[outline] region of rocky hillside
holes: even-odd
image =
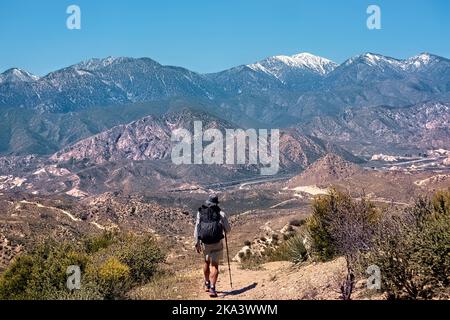
[[[306,168],[306,170],[299,175],[293,178],[288,182],[288,186],[292,187],[314,185],[332,184],[334,181],[345,179],[360,173],[362,170],[359,166],[345,160],[339,156],[332,154],[327,154],[327,155],[318,160]]]
[[[92,164],[104,164],[108,162],[120,162],[130,160],[138,161],[170,159],[173,143],[171,139],[172,130],[182,128],[193,131],[193,123],[198,120],[202,121],[205,130],[211,128],[219,129],[225,137],[225,129],[240,129],[237,126],[205,113],[185,109],[180,112],[171,113],[161,116],[149,116],[127,124],[114,127],[101,133],[85,139],[54,154],[50,159],[57,162],[78,161],[84,160]],[[347,160],[357,162],[362,161],[345,150],[335,145],[307,135],[296,129],[281,130],[280,139],[280,167],[285,171],[298,170],[304,168],[326,154],[332,152],[339,154]],[[251,166],[247,169],[255,171]]]
[[[72,198],[65,196],[50,196],[42,197],[17,192],[6,194],[0,194],[0,270],[6,266],[15,256],[23,251],[31,248],[42,239],[51,238],[58,240],[80,240],[86,235],[102,233],[109,230],[125,230],[138,233],[151,233],[158,237],[162,235],[169,237],[191,234],[193,221],[191,214],[175,206],[163,206],[139,196],[124,196],[121,192],[103,194],[89,197],[81,201],[76,201]]]
[[[326,141],[332,141],[354,153],[368,156],[382,151],[397,154],[412,152],[423,152],[434,149],[445,148],[450,145],[450,105],[442,102],[427,102],[403,108],[394,108],[385,106],[358,109],[352,108],[345,109],[337,116],[328,116],[314,117],[310,122],[299,125],[305,131]]]
[[[201,121],[205,124],[203,130],[211,128],[217,128],[223,130],[234,127],[224,121],[204,113],[196,112],[186,109],[180,112],[167,114],[162,116],[148,116],[128,124],[117,126],[81,141],[58,152],[51,157],[52,160],[58,161],[79,160],[88,159],[90,163],[100,164],[109,161],[136,160],[153,160],[169,158],[172,146],[171,137],[173,130],[184,128],[192,132],[194,121]]]
[[[336,145],[314,137],[303,134],[299,129],[290,129],[282,131],[280,138],[280,163],[283,168],[288,168],[289,171],[302,170],[306,168],[320,158],[330,153],[334,153],[349,161],[357,163],[362,162],[362,160]]]
[[[106,193],[84,199],[82,203],[83,212],[81,216],[82,220],[89,222],[95,222],[100,225],[111,228],[116,227],[137,232],[149,232],[157,235],[183,235],[187,229],[192,229],[193,220],[191,212],[184,211],[177,207],[173,206],[169,206],[165,207],[152,201],[147,201],[141,196],[125,196],[119,192],[113,193]]]

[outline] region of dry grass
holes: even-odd
[[[191,274],[176,274],[172,272],[165,272],[157,275],[146,285],[134,289],[127,294],[128,298],[135,300],[179,300],[192,299],[194,298],[192,290],[187,290],[187,288],[194,288],[198,287],[198,279],[195,279]]]

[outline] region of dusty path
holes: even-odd
[[[23,199],[20,203],[32,205],[34,205],[40,208],[42,208],[54,210],[62,213],[75,222],[83,222],[83,220],[75,217],[69,212],[65,210],[59,208],[46,206],[36,202],[32,202],[24,200]],[[93,222],[89,222],[97,228],[101,230],[106,230],[106,227],[105,227],[94,221],[91,221]]]
[[[287,261],[270,262],[244,270],[238,262],[231,262],[231,269],[233,284],[233,288],[230,287],[228,269],[226,259],[220,266],[220,273],[217,288],[219,296],[217,300],[268,300],[272,299],[279,300],[339,299],[340,295],[339,288],[346,275],[346,268],[345,259],[340,258],[324,263],[317,263],[309,262],[299,266]],[[207,300],[211,299],[203,289],[203,277],[201,256],[195,253],[190,238],[186,238],[183,248],[174,245],[172,258],[167,261],[167,267],[172,273],[171,275],[135,291],[132,297],[142,299],[174,299]],[[231,221],[233,228],[229,238],[230,260],[238,253],[246,240],[250,240],[267,235],[270,231],[283,229],[292,218],[297,220],[306,218],[309,213],[309,206],[281,209],[268,209],[263,212],[253,211],[231,217]],[[359,281],[354,294],[355,299],[373,298],[373,294],[367,295],[365,288]]]
[[[24,200],[23,200],[19,203],[34,205],[40,208],[44,208],[54,210],[56,210],[66,215],[67,216],[73,221],[77,222],[81,222],[82,220],[73,216],[72,214],[65,210],[53,207],[45,206],[41,204],[36,202],[32,202]]]
[[[289,262],[272,262],[253,269],[243,269],[239,263],[231,262],[231,269],[233,284],[233,289],[230,288],[228,268],[225,260],[220,267],[220,274],[217,289],[219,293],[219,299],[299,299],[297,287],[290,284],[297,277],[298,267]],[[306,217],[305,211],[288,209],[284,210],[269,210],[265,213],[257,212],[250,212],[232,217],[231,221],[233,226],[229,239],[230,259],[234,257],[244,245],[244,241],[266,235],[269,230],[278,230],[284,227],[288,221]],[[188,252],[179,252],[184,256],[189,255],[183,262],[185,270],[176,269],[180,279],[173,284],[177,295],[172,298],[195,299],[210,299],[207,293],[202,290],[203,280],[201,257],[193,252],[193,249],[187,248]],[[178,266],[181,260],[178,260],[173,264]],[[320,278],[322,275],[318,273],[316,277]],[[184,264],[190,261],[189,265]]]
[[[342,257],[325,263],[312,263],[299,266],[285,261],[265,263],[259,270],[244,270],[236,263],[232,263],[232,269],[233,289],[230,288],[228,271],[226,265],[221,266],[221,272],[217,286],[219,296],[216,300],[325,300],[335,300],[340,299],[339,285],[345,277],[345,261]],[[192,271],[185,275],[187,279],[191,280],[191,288],[184,298],[198,300],[207,300],[211,299],[202,289],[202,274],[200,269]],[[359,279],[353,294],[353,299],[382,299],[383,295],[366,289],[364,279]]]
[[[339,299],[340,295],[339,288],[346,275],[346,265],[343,257],[326,263],[307,263],[299,266],[287,261],[272,262],[261,265],[251,269],[243,269],[239,263],[233,261],[231,265],[233,288],[230,288],[228,268],[225,260],[220,267],[220,274],[217,288],[219,295],[218,300],[240,300],[244,299],[265,300],[275,299],[288,300]],[[173,299],[206,300],[211,299],[203,289],[203,278],[201,256],[195,253],[192,242],[188,237],[183,246],[173,246],[173,253],[166,266],[171,273],[167,276],[134,290],[130,297],[134,299]],[[283,228],[290,219],[300,219],[305,217],[307,212],[299,210],[295,212],[291,209],[280,209],[273,212],[259,213],[249,213],[232,218],[232,222],[234,227],[229,239],[230,259],[241,249],[245,240],[252,239],[264,235],[267,229],[278,230]],[[373,293],[368,294],[360,280],[357,285],[354,295],[355,299],[375,298]],[[259,218],[255,224],[255,215]]]
[[[327,263],[315,264],[309,264],[302,266],[298,266],[286,261],[266,263],[256,270],[251,270],[243,269],[236,263],[232,263],[231,268],[233,283],[233,289],[230,288],[228,269],[226,265],[221,265],[221,273],[217,284],[217,288],[219,295],[218,300],[231,300],[254,299],[259,300],[280,299],[284,300],[315,299],[339,299],[339,283],[345,275],[345,261],[341,258]],[[202,287],[202,273],[199,266],[199,270],[192,270],[185,275],[186,279],[190,279],[192,285],[189,292],[185,298],[197,300],[210,299],[207,293],[203,292]]]

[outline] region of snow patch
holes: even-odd
[[[312,71],[321,75],[325,75],[335,69],[338,65],[330,60],[307,53],[301,53],[291,56],[280,55],[267,58],[254,64],[246,65],[254,71],[260,71],[273,76],[280,80],[285,72],[289,70],[296,69]]]

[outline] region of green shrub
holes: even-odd
[[[115,256],[123,263],[124,263],[129,267],[131,279],[137,283],[142,283],[148,281],[153,276],[157,269],[159,263],[164,262],[165,256],[158,246],[156,240],[151,236],[135,236],[127,235],[121,239],[117,245],[112,246],[112,248],[115,252]]]
[[[312,214],[307,221],[307,227],[312,244],[312,249],[319,260],[324,261],[332,259],[336,254],[336,249],[333,243],[331,234],[329,228],[329,224],[334,214],[336,216],[337,206],[344,201],[341,195],[332,189],[328,195],[319,196],[314,199],[312,205]]]
[[[346,300],[350,300],[355,284],[355,278],[359,257],[362,253],[367,252],[371,248],[376,227],[380,217],[380,211],[369,201],[364,196],[359,200],[353,200],[350,194],[341,192],[331,189],[327,195],[316,198],[313,203],[313,215],[308,219],[307,228],[311,242],[311,250],[314,257],[321,261],[326,261],[338,256],[344,256],[346,261],[347,277],[340,285],[341,299]]]
[[[58,243],[54,241],[48,241],[38,245],[31,253],[20,256],[11,265],[2,275],[0,279],[0,299],[51,299],[55,293],[66,289],[66,281],[67,277],[66,272],[67,268],[71,265],[78,265],[83,272],[89,261],[89,257],[78,249],[77,245],[70,243]]]
[[[93,282],[98,284],[99,290],[104,298],[109,299],[122,298],[131,287],[132,283],[130,277],[130,268],[115,257],[109,257],[107,260],[99,265],[91,265],[88,269],[86,278]]]
[[[361,200],[353,200],[350,194],[339,192],[332,188],[327,195],[321,196],[315,198],[312,205],[313,209],[312,215],[307,222],[307,228],[311,242],[311,247],[312,251],[317,258],[322,261],[327,261],[339,255],[345,256],[347,260],[354,260],[361,251],[367,251],[370,247],[372,237],[376,226],[380,217],[380,211],[369,201],[363,196]]]
[[[31,251],[18,257],[0,276],[0,299],[111,299],[122,298],[131,287],[147,281],[152,277],[158,268],[158,264],[164,260],[164,255],[153,238],[149,236],[138,236],[107,233],[98,236],[86,238],[81,243],[59,243],[50,239],[38,245]],[[81,289],[70,292],[66,287],[67,276],[66,274],[67,268],[72,265],[80,266],[81,272]]]
[[[34,262],[33,261],[33,257],[28,255],[23,255],[18,257],[14,263],[3,273],[0,279],[0,300],[27,299],[26,291],[28,282],[32,277],[32,270]]]
[[[111,232],[105,232],[101,234],[102,235],[88,237],[84,239],[83,243],[85,247],[86,252],[91,253],[95,253],[110,246],[111,245],[116,242],[117,235],[115,233]]]
[[[282,244],[278,247],[270,251],[268,255],[270,261],[291,261],[297,263],[303,262],[307,260],[307,251],[303,243],[303,238],[299,233]]]
[[[436,193],[432,200],[432,204],[435,214],[439,214],[441,215],[448,216],[450,213],[450,190],[448,191],[441,191]]]
[[[415,205],[399,215],[393,214],[386,216],[379,228],[374,247],[368,255],[368,259],[364,259],[365,264],[375,264],[380,267],[382,274],[383,288],[388,291],[390,297],[398,299],[429,299],[439,297],[449,297],[450,275],[450,192],[445,193],[439,192],[431,201],[424,199],[418,199]]]

